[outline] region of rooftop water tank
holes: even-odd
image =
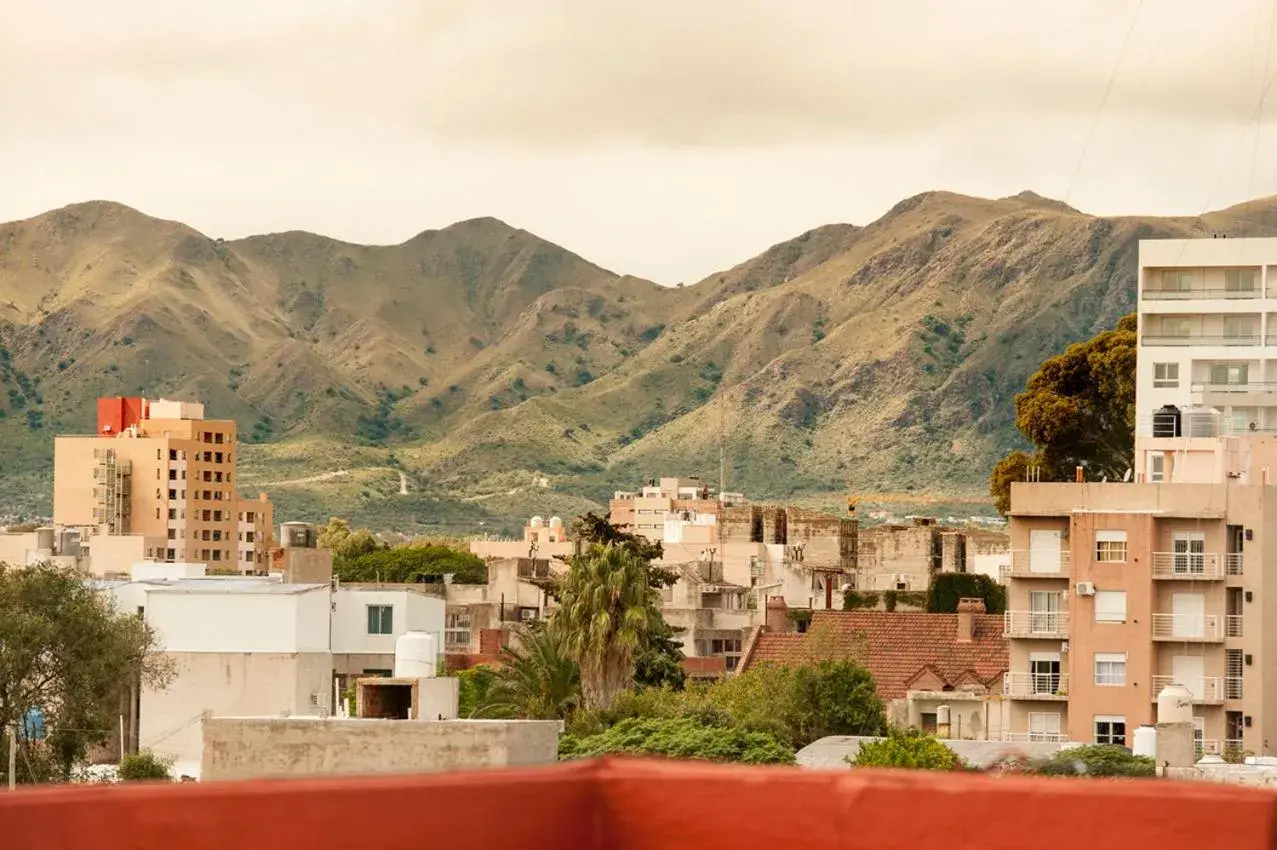
[[[1193,707],[1191,691],[1183,685],[1171,684],[1162,689],[1157,698],[1157,723],[1193,723]]]
[[[1138,756],[1156,757],[1156,730],[1154,726],[1147,724],[1142,724],[1135,730],[1132,748],[1133,755]]]
[[[539,528],[544,526],[544,521],[542,517],[538,516],[533,516],[530,521],[529,525],[533,528]]]
[[[395,647],[394,674],[396,678],[431,678],[436,675],[438,656],[438,640],[435,635],[422,631],[408,631],[398,638]]]
[[[303,522],[285,522],[280,525],[280,537],[282,548],[316,548],[317,536],[313,526]]]
[[[557,516],[552,516],[549,521],[549,528],[560,528],[563,526],[563,522],[561,518]]]
[[[1171,438],[1181,436],[1182,421],[1179,407],[1167,404],[1155,411],[1153,415],[1153,438]]]

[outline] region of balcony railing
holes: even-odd
[[[1022,731],[1018,732],[1007,731],[1002,734],[1002,742],[1052,743],[1068,743],[1068,737],[1065,733],[1035,732]]]
[[[1069,627],[1069,611],[1006,611],[1004,615],[1004,633],[1009,637],[1067,638]]]
[[[1243,637],[1243,615],[1225,615],[1225,636],[1229,638],[1239,638]]]
[[[1010,566],[1002,568],[1003,577],[1026,578],[1068,578],[1070,563],[1070,552],[1066,550],[1051,550],[1014,550],[1010,552]]]
[[[1220,556],[1215,553],[1181,553],[1157,552],[1152,554],[1152,576],[1156,579],[1217,580],[1224,578],[1224,574]]]
[[[1208,755],[1223,756],[1227,754],[1234,754],[1241,755],[1244,751],[1244,742],[1240,739],[1228,739],[1222,740],[1208,739],[1204,740],[1200,739],[1195,742],[1198,756]]]
[[[1243,698],[1243,681],[1241,676],[1226,676],[1224,679],[1224,697],[1228,700],[1239,700]]]
[[[1069,674],[1053,674],[1013,673],[1009,672],[1004,675],[1004,697],[1039,700],[1067,700]]]
[[[1152,676],[1152,701],[1156,701],[1159,694],[1166,687],[1172,684],[1178,684],[1187,688],[1192,694],[1192,701],[1197,704],[1221,703],[1225,697],[1224,680],[1220,677],[1204,677],[1178,681],[1175,676]]]
[[[1140,294],[1144,300],[1199,300],[1222,299],[1253,299],[1261,297],[1262,293],[1259,288],[1249,289],[1217,289],[1195,288],[1186,290],[1176,289],[1146,289]]]
[[[1226,569],[1226,574],[1231,576],[1235,575],[1238,576],[1243,575],[1244,563],[1244,557],[1243,553],[1238,552],[1236,553],[1227,553],[1224,557]]]
[[[1197,393],[1208,392],[1212,393],[1241,394],[1257,392],[1277,392],[1277,382],[1250,381],[1237,383],[1217,383],[1213,382],[1195,383],[1190,386],[1191,391]],[[1272,338],[1277,335],[1268,335]]]
[[[1200,334],[1174,335],[1151,334],[1147,333],[1142,336],[1142,345],[1147,346],[1255,346],[1260,345],[1263,338],[1260,334],[1210,335]]]
[[[1152,618],[1152,636],[1154,640],[1195,641],[1201,642],[1218,641],[1223,639],[1222,615],[1210,614],[1181,614],[1153,613]]]

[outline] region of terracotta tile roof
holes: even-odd
[[[1000,615],[973,615],[973,641],[958,643],[958,615],[870,611],[816,611],[806,634],[764,632],[760,634],[749,656],[742,660],[741,670],[766,661],[793,666],[813,663],[830,658],[851,658],[865,665],[875,677],[879,695],[888,700],[906,696],[911,681],[918,680],[925,669],[945,684],[955,687],[969,680],[991,686],[1009,667],[1009,648],[1003,634],[1004,621]]]

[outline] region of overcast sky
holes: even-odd
[[[1277,86],[1256,121],[1267,75],[1277,74],[1277,48],[1271,53],[1275,0],[1145,0],[1136,17],[1137,0],[345,0],[0,0],[0,221],[21,218],[72,202],[105,197],[225,238],[298,228],[358,242],[391,243],[461,219],[491,215],[551,239],[608,268],[667,283],[691,282],[821,223],[867,223],[907,196],[936,187],[997,198],[1028,188],[1094,213],[1193,214],[1277,190]]]

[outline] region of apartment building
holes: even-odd
[[[1154,721],[1156,694],[1172,682],[1190,689],[1201,750],[1263,753],[1277,726],[1277,652],[1265,653],[1269,624],[1277,623],[1277,595],[1263,592],[1275,556],[1268,537],[1277,534],[1277,505],[1269,475],[1277,472],[1277,393],[1277,352],[1269,351],[1269,319],[1277,314],[1277,294],[1269,290],[1270,262],[1277,263],[1277,239],[1145,240],[1140,247],[1135,454],[1129,482],[1017,483],[1012,486],[1010,567],[1005,631],[1012,647],[1004,694],[1012,701],[1012,730],[1031,739],[1130,744],[1136,726]]]
[[[271,504],[264,493],[254,500],[238,496],[236,426],[234,421],[206,419],[202,403],[134,398],[99,398],[96,433],[88,436],[56,436],[54,456],[54,525],[80,529],[82,542],[89,552],[90,562],[112,560],[107,554],[123,546],[129,559],[141,558],[174,562],[199,562],[244,573],[266,572],[273,518]]]
[[[620,528],[653,541],[672,543],[711,543],[718,541],[718,525],[723,506],[742,506],[746,500],[741,493],[717,493],[697,477],[652,479],[637,492],[617,491],[608,505],[610,522]]]

